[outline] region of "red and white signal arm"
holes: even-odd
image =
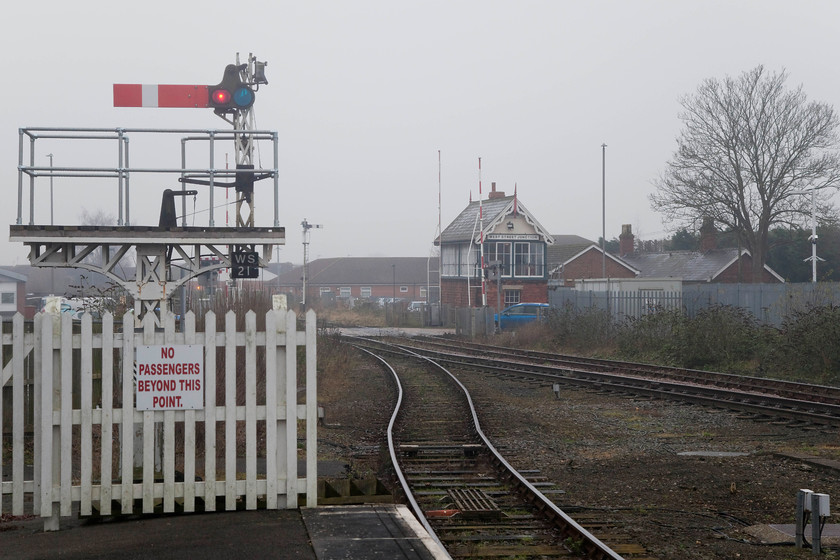
[[[137,410],[179,410],[200,409],[204,408],[204,347],[200,345],[156,345],[152,346],[137,346],[136,353],[135,388]]]
[[[145,107],[176,108],[207,108],[211,106],[209,102],[209,87],[205,85],[179,85],[113,84],[114,107]]]

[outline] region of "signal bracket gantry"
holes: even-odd
[[[17,221],[10,229],[10,240],[28,245],[30,265],[41,267],[73,267],[100,273],[133,296],[138,323],[151,313],[160,327],[164,313],[170,309],[170,300],[182,286],[198,275],[233,267],[231,250],[247,247],[254,257],[257,248],[263,248],[257,264],[262,267],[272,260],[273,247],[285,244],[285,229],[279,226],[279,209],[277,132],[251,131],[251,142],[271,142],[275,159],[271,168],[256,169],[252,172],[274,180],[274,227],[215,227],[212,210],[216,205],[215,183],[235,178],[241,171],[215,167],[213,160],[214,141],[236,139],[231,131],[154,129],[71,129],[21,128],[18,173]],[[114,190],[104,189],[116,199],[117,225],[52,225],[48,214],[50,206],[41,199],[53,183],[57,195],[64,196],[66,188],[73,188],[74,199],[87,200],[91,197],[76,188],[95,188],[98,193],[103,182],[114,185]],[[160,218],[157,226],[132,225],[131,186],[145,198],[156,185],[179,182],[181,189],[165,189],[162,195]],[[168,141],[182,151],[181,167],[155,168],[129,165],[129,146],[148,143],[165,150]],[[49,153],[63,153],[66,146],[66,153],[76,153],[88,161],[105,161],[117,155],[114,166],[104,167],[37,165]],[[209,145],[208,163],[194,164],[187,159],[185,146]],[[192,225],[188,225],[187,199],[192,199],[196,212],[192,215]],[[195,178],[196,190],[186,190],[183,177]],[[196,216],[210,214],[205,225],[195,225]],[[176,197],[180,199],[181,213],[177,215]],[[108,201],[108,196],[100,194],[97,198]],[[29,189],[23,188],[28,177]]]
[[[233,126],[233,131],[114,129],[20,129],[17,223],[11,229],[11,238],[30,246],[30,261],[33,266],[76,267],[101,273],[124,288],[134,298],[138,322],[151,313],[159,327],[176,290],[198,275],[222,268],[231,268],[233,260],[246,256],[248,277],[253,277],[253,271],[270,261],[273,246],[284,244],[285,230],[279,226],[277,133],[255,130],[253,106],[259,86],[268,83],[265,74],[266,64],[250,54],[242,65],[237,52],[235,64],[228,64],[218,85],[164,85],[114,84],[114,107],[153,107],[212,108],[217,115]],[[54,177],[112,178],[117,181],[118,205],[117,227],[61,226],[35,226],[35,182],[42,176],[50,176],[50,193]],[[49,172],[36,163],[36,140],[44,139],[39,145],[47,144],[56,139],[117,139],[118,163],[113,168],[52,167],[52,149]],[[158,228],[135,227],[130,222],[129,179],[158,173],[177,173],[181,191],[165,189]],[[185,133],[181,141],[181,169],[130,168],[128,133]],[[269,178],[274,179],[274,228],[255,227],[254,205],[254,183]],[[208,186],[208,227],[187,227],[186,211],[187,185]],[[236,228],[216,228],[214,221],[214,190],[218,187],[236,190]],[[217,168],[214,157],[217,141],[233,140],[236,165],[235,172]],[[186,162],[186,145],[196,140],[205,141],[209,144],[209,160],[206,165],[191,168]],[[273,145],[274,162],[271,169],[257,169],[253,149],[260,140],[270,140]],[[116,273],[136,253],[135,279],[127,279]],[[29,225],[23,226],[24,176],[29,176]],[[178,228],[174,201],[167,202],[167,193],[170,199],[181,194],[182,225]],[[30,138],[28,166],[24,161],[24,137]],[[173,265],[180,261],[180,274],[173,274]],[[257,248],[263,246],[263,257],[259,260]]]

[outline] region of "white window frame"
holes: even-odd
[[[504,301],[505,307],[517,304],[521,302],[521,297],[522,291],[518,289],[504,289]]]
[[[459,249],[458,245],[446,245],[441,248],[442,254],[442,275],[448,277],[455,277],[459,276],[459,269],[458,265]]]
[[[545,266],[543,245],[537,242],[519,241],[513,243],[513,273],[515,277],[526,277],[535,278],[544,277],[544,270]]]
[[[491,260],[499,261],[501,263],[502,275],[504,277],[510,277],[512,272],[511,269],[512,261],[511,257],[512,245],[510,241],[496,241],[494,249],[494,253]],[[499,251],[501,247],[503,250]]]

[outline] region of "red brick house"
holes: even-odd
[[[605,257],[599,245],[587,239],[574,235],[554,235],[554,244],[548,248],[549,273],[551,279],[563,286],[574,287],[576,280],[584,279],[603,278],[605,269],[607,278],[634,278],[640,275],[640,271],[634,268],[613,254],[607,253]]]
[[[630,225],[622,225],[622,234],[626,240],[621,240],[621,260],[640,271],[640,277],[651,278],[681,278],[683,284],[698,283],[784,283],[784,279],[765,264],[760,278],[754,278],[752,271],[752,255],[744,248],[717,248],[716,231],[712,222],[706,222],[701,229],[700,251],[676,251],[656,253],[636,253],[633,249],[634,239]]]
[[[546,263],[546,248],[554,243],[553,238],[520,201],[517,195],[507,196],[501,191],[497,191],[494,182],[487,199],[482,201],[472,201],[443,231],[435,241],[441,252],[441,303],[462,307],[497,306],[498,300],[502,307],[522,302],[548,303],[548,277]]]
[[[630,225],[624,224],[619,238],[620,248],[618,255],[606,254],[606,278],[615,279],[639,278],[650,279],[679,278],[683,284],[702,283],[781,283],[785,280],[766,264],[760,278],[752,278],[752,256],[746,249],[717,247],[715,227],[710,221],[701,228],[700,251],[677,251],[646,253],[635,251],[635,239]],[[555,247],[549,251],[549,263],[551,278],[563,286],[575,286],[575,280],[604,278],[603,271],[604,259],[600,247],[595,244],[576,243],[563,239],[577,236],[555,236]]]
[[[308,264],[307,281],[307,301],[314,301],[318,298],[331,300],[336,299],[354,299],[371,300],[381,298],[395,298],[410,301],[426,301],[430,282],[436,285],[432,287],[436,290],[438,260],[425,257],[341,257],[315,259]],[[288,294],[299,300],[302,296],[303,282],[303,266],[297,266],[268,281],[275,291]]]
[[[6,318],[10,318],[16,313],[24,314],[26,303],[26,287],[27,277],[23,275],[4,269],[0,271],[0,316]]]

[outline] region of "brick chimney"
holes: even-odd
[[[632,232],[632,228],[630,224],[624,224],[622,227],[622,231],[619,237],[620,248],[619,252],[621,256],[632,254],[634,253],[634,236]]]
[[[714,224],[714,220],[709,217],[703,218],[703,223],[700,229],[700,250],[703,254],[716,249],[716,230]]]
[[[504,191],[496,191],[496,183],[492,181],[491,186],[491,191],[488,195],[488,199],[502,198],[506,197]]]

